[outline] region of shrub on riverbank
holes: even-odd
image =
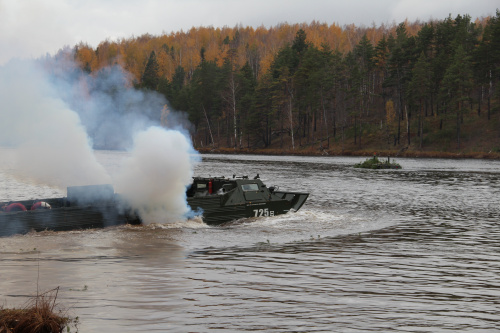
[[[77,323],[78,325],[78,316],[74,319],[68,317],[64,311],[55,309],[57,308],[56,300],[59,288],[57,288],[38,295],[32,298],[25,307],[17,309],[11,309],[0,307],[0,333],[60,333],[64,331],[70,332],[73,326],[78,333]]]

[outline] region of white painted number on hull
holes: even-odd
[[[274,216],[275,211],[269,211],[268,208],[264,208],[266,209],[254,209],[255,217],[272,216]]]

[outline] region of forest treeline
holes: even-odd
[[[411,146],[414,150],[446,144],[442,149],[460,150],[471,136],[494,132],[487,140],[486,149],[500,149],[499,83],[500,75],[500,13],[497,9],[495,16],[473,20],[467,15],[426,22],[403,22],[399,24],[365,27],[329,25],[316,22],[308,24],[281,24],[272,28],[230,27],[219,28],[203,27],[157,36],[147,35],[114,41],[105,40],[94,49],[83,43],[74,47],[74,55],[83,69],[89,73],[96,73],[107,66],[118,64],[132,74],[132,84],[141,89],[155,90],[164,95],[173,109],[187,112],[193,125],[192,136],[195,147],[266,148],[293,150],[310,147],[327,151],[335,147],[343,150],[346,146],[361,148],[373,142],[395,148]]]

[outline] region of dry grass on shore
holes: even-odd
[[[25,307],[17,309],[7,309],[0,306],[0,333],[61,333],[65,331],[70,332],[73,326],[78,333],[77,323],[78,325],[78,317],[72,319],[67,316],[65,312],[61,310],[57,310],[57,304],[56,302],[59,288],[54,289],[38,295],[30,299]]]

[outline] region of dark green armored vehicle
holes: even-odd
[[[193,211],[201,211],[203,215],[203,219],[206,224],[215,225],[236,219],[252,217],[273,216],[300,209],[308,197],[309,193],[280,191],[275,187],[268,187],[262,183],[258,175],[254,179],[250,179],[246,176],[229,178],[221,177],[195,177],[191,186],[187,192],[187,201]]]

